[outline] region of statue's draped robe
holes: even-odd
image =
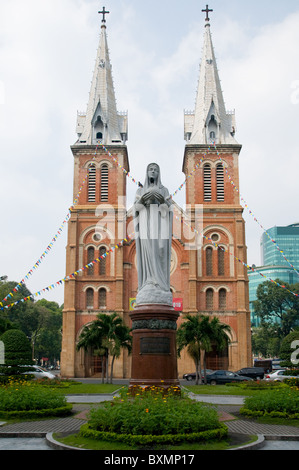
[[[173,216],[170,199],[166,200],[169,195],[168,190],[161,184],[159,171],[159,176],[155,184],[151,184],[147,175],[146,176],[144,187],[137,190],[134,206],[134,217],[138,278],[138,291],[136,303],[166,303],[171,304],[172,300],[172,296],[170,290],[170,273],[172,230]],[[145,205],[140,203],[140,198],[148,191],[152,188],[160,193],[164,197],[164,201],[161,205],[153,196]]]

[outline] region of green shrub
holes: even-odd
[[[245,398],[244,405],[239,412],[248,416],[263,416],[265,415],[289,417],[299,416],[299,392],[297,389],[289,387],[284,387],[279,389],[266,391],[260,394],[248,397]]]
[[[4,414],[12,416],[15,415],[21,416],[23,414],[43,413],[47,410],[46,414],[49,415],[50,412],[53,416],[60,409],[61,414],[68,410],[69,413],[69,407],[67,404],[65,396],[59,391],[48,387],[44,387],[33,382],[25,382],[27,381],[22,379],[17,381],[11,381],[5,386],[0,386],[0,413],[2,417]]]
[[[288,385],[288,386],[295,387],[299,388],[299,376],[298,378],[294,378],[286,379],[285,378],[284,383]]]
[[[270,381],[264,380],[250,380],[246,381],[237,383],[235,382],[231,383],[227,383],[226,386],[229,387],[231,386],[238,387],[244,390],[270,390],[279,388],[284,387],[283,383],[281,382]]]
[[[35,410],[8,411],[0,411],[0,415],[2,419],[7,419],[5,420],[14,419],[39,419],[47,417],[61,417],[68,416],[72,411],[72,404],[66,404],[60,407],[47,409]]]
[[[89,414],[88,429],[102,433],[125,435],[162,436],[184,435],[195,434],[220,428],[220,425],[217,412],[214,408],[189,399],[180,397],[177,392],[165,393],[164,389],[151,388],[149,389],[135,389],[133,395],[130,391],[122,392],[120,397],[111,402],[105,403],[100,407],[96,409],[92,409]]]
[[[11,329],[6,331],[0,338],[4,344],[5,350],[5,365],[15,366],[32,364],[32,352],[30,343],[24,332],[20,330],[15,329]]]

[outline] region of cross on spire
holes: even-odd
[[[210,21],[209,14],[209,12],[213,12],[213,10],[211,9],[209,9],[208,5],[206,5],[206,9],[204,9],[201,11],[206,13],[206,17],[205,21],[207,22]]]
[[[102,23],[106,23],[105,15],[110,13],[110,12],[105,10],[105,7],[103,7],[103,10],[98,12],[98,13],[103,15],[102,22]]]

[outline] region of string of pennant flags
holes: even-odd
[[[30,295],[9,304],[5,305],[0,301],[0,309],[3,310],[18,304],[21,302],[25,302],[30,300],[34,300],[35,298],[60,286],[68,280],[73,278],[94,266],[94,265],[107,257],[111,253],[123,246],[124,243],[129,241],[127,240],[133,235],[131,235],[125,238],[120,242],[112,246],[104,253],[79,269],[50,285]],[[9,298],[9,296],[6,297]]]
[[[135,184],[139,186],[141,186],[141,183],[130,174],[119,162],[116,157],[114,157],[108,149],[101,143],[102,147],[106,153],[116,164],[131,181]]]
[[[68,222],[72,211],[74,207],[77,203],[80,195],[86,182],[88,177],[89,169],[86,175],[83,179],[82,183],[76,196],[71,206],[69,207],[68,212],[64,219],[62,223],[46,248],[42,253],[38,259],[27,273],[11,292],[0,302],[0,307],[9,299],[13,297],[14,295],[25,283],[34,273],[40,265],[45,258],[47,254],[49,254],[58,238],[62,234],[63,230]],[[99,143],[96,147],[95,152],[93,156],[93,160],[95,160],[98,148]]]
[[[200,232],[195,228],[191,226],[182,218],[181,219],[176,216],[177,220],[181,220],[181,223],[183,223],[190,229],[195,233],[200,236],[207,240],[211,243],[217,248],[218,248],[232,256],[241,264],[252,271],[257,273],[266,280],[267,280],[281,287],[293,295],[299,298],[299,294],[294,292],[290,290],[284,285],[277,282],[277,281],[270,278],[266,276],[258,270],[254,269],[255,268],[251,266],[246,263],[239,258],[234,255],[231,251],[214,241],[210,237],[206,236],[201,232]]]
[[[63,222],[50,242],[46,249],[28,272],[23,278],[16,286],[0,303],[0,308],[3,304],[3,303],[12,298],[14,295],[25,283],[34,273],[41,263],[45,257],[50,251],[52,248],[54,243],[61,234],[71,215],[71,213],[74,207],[78,202],[80,195],[87,180],[90,169],[90,166],[86,175],[83,179],[82,183],[72,205],[69,209],[67,214]],[[99,146],[101,145],[106,154],[112,159],[128,178],[130,178],[133,183],[139,186],[141,186],[140,182],[131,175],[119,162],[116,157],[114,157],[101,141],[97,141],[97,145],[92,160],[95,160]],[[198,169],[204,158],[208,152],[205,152],[199,162],[195,166],[191,172],[186,178],[176,191],[171,195],[171,199],[183,188],[187,181],[194,173]]]
[[[279,246],[276,241],[271,236],[268,232],[259,221],[256,216],[253,212],[249,207],[247,203],[240,193],[238,188],[234,182],[226,167],[223,163],[220,153],[217,149],[215,144],[214,142],[214,147],[218,157],[232,186],[235,191],[239,193],[240,197],[240,200],[244,203],[244,207],[248,210],[249,214],[253,217],[254,220],[260,227],[268,237],[270,241],[274,244],[285,260],[289,265],[297,274],[299,277],[299,273],[298,271],[293,264],[289,261],[284,252]]]
[[[0,301],[0,310],[7,309],[16,305],[22,302],[33,300],[38,297],[44,293],[48,292],[64,284],[68,280],[73,278],[94,266],[97,263],[106,258],[109,254],[114,252],[117,249],[123,247],[125,242],[128,242],[128,239],[132,239],[135,233],[133,232],[121,241],[118,243],[112,246],[104,253],[97,258],[72,273],[50,285],[30,295],[23,298],[7,305],[3,305]],[[175,217],[183,223],[196,234],[201,236],[207,240],[215,246],[215,247],[220,249],[232,256],[241,264],[248,269],[255,271],[266,280],[270,281],[280,287],[284,289],[288,292],[296,297],[299,297],[299,294],[292,291],[286,286],[266,276],[261,272],[257,270],[257,271],[252,267],[239,258],[235,256],[232,252],[221,245],[218,244],[209,237],[200,232],[195,228],[190,225],[183,218]]]
[[[68,279],[74,277],[86,269],[88,269],[96,263],[107,256],[109,253],[122,246],[127,239],[122,240],[119,244],[113,246],[105,253],[98,258],[68,276],[25,298],[5,306],[3,302],[6,302],[14,296],[14,292],[18,291],[40,265],[45,256],[49,253],[58,237],[62,232],[65,225],[67,224],[74,206],[78,203],[79,197],[88,178],[89,168],[85,177],[84,177],[81,185],[71,207],[70,207],[67,215],[46,249],[37,261],[24,277],[16,286],[0,303],[1,310],[36,297],[63,284]],[[93,158],[94,161],[100,144],[106,154],[112,159],[128,178],[135,184],[141,186],[140,182],[129,173],[109,151],[101,141],[98,141]],[[284,253],[262,225],[260,223],[249,208],[244,198],[240,195],[240,199],[244,202],[245,207],[254,218],[254,221],[258,223],[260,227],[268,236],[272,243],[274,243],[281,254],[288,263],[296,272],[299,276],[299,273],[286,257]],[[207,151],[203,153],[202,157],[192,170],[186,177],[184,181],[171,195],[172,199],[184,186],[190,177],[197,171],[204,159],[211,150],[210,145]],[[233,181],[225,166],[214,142],[213,145],[219,159],[233,188],[239,193],[239,190]],[[259,271],[257,271],[263,278],[268,279],[272,282],[287,290],[294,295],[298,297],[298,295],[277,282],[269,278]],[[236,260],[244,265],[247,269],[256,270],[235,256]],[[205,238],[207,238],[214,246],[218,246],[214,241],[201,234]],[[197,230],[189,225],[183,222],[196,233],[199,234]],[[226,250],[221,246],[220,248],[231,254],[228,250]]]
[[[79,198],[85,184],[88,179],[90,169],[90,165],[89,167],[86,176],[83,178],[82,183],[74,200],[68,211],[68,213],[65,218],[63,222],[49,244],[46,249],[41,255],[37,261],[35,262],[33,266],[24,277],[16,286],[0,303],[0,307],[3,307],[3,302],[7,302],[7,300],[11,299],[14,295],[25,283],[34,273],[38,267],[39,267],[45,256],[52,248],[54,243],[61,234],[63,229],[65,225],[68,221],[70,217],[75,205],[77,205]],[[119,162],[109,151],[104,145],[101,141],[97,141],[96,148],[92,160],[93,162],[96,158],[98,149],[100,144],[106,153],[117,165],[132,181],[134,183],[140,186],[140,182],[137,181]]]
[[[187,175],[183,183],[171,194],[171,198],[172,198],[180,191],[181,191],[186,184],[189,178],[193,176],[193,175],[199,168],[204,159],[207,155],[210,150],[210,146],[209,146],[207,151],[203,153],[203,155],[198,162],[194,167],[191,172]]]

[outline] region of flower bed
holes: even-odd
[[[68,404],[64,395],[57,390],[39,385],[25,380],[20,380],[18,381],[11,381],[7,384],[0,387],[0,416],[5,419],[14,418],[52,416],[62,416],[70,413],[72,409],[72,405]]]
[[[130,392],[123,394],[112,402],[103,404],[100,408],[91,410],[88,423],[82,426],[80,432],[81,436],[111,441],[117,440],[123,442],[141,445],[151,445],[157,443],[176,443],[184,441],[194,442],[202,440],[221,439],[227,436],[227,427],[219,422],[217,411],[211,407],[181,396],[173,392],[166,395],[164,391],[151,388],[146,390],[141,388],[139,392],[135,389],[133,397]]]

